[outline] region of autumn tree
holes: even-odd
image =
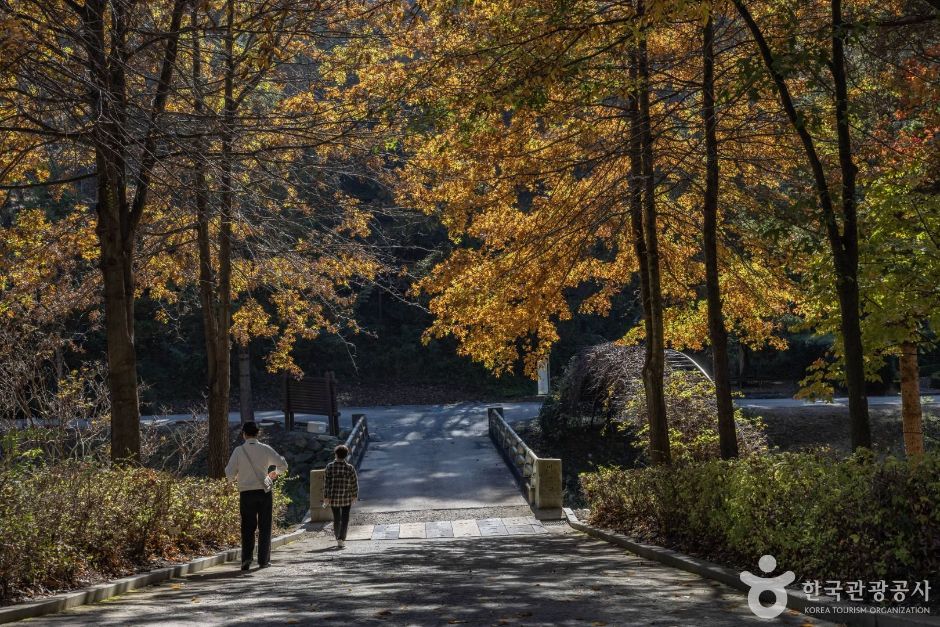
[[[728,352],[728,335],[722,310],[717,239],[718,233],[719,180],[720,176],[715,97],[714,61],[715,52],[713,15],[709,12],[702,30],[702,118],[706,167],[702,207],[703,254],[705,262],[705,283],[708,314],[709,340],[712,352],[713,374],[716,392],[719,441],[721,456],[726,459],[738,457],[738,449],[731,392]]]
[[[277,348],[268,358],[272,371],[302,372],[289,356],[295,338],[358,328],[347,311],[352,302],[351,281],[374,279],[381,265],[367,240],[371,215],[343,190],[340,173],[349,178],[368,172],[369,164],[358,158],[367,152],[370,133],[340,98],[342,87],[326,71],[328,47],[335,44],[345,12],[337,5],[323,5],[320,12],[305,10],[293,0],[260,5],[227,0],[191,9],[189,49],[181,53],[191,65],[189,86],[180,90],[180,100],[193,108],[178,133],[187,157],[179,163],[182,171],[191,165],[189,201],[181,204],[189,212],[169,218],[195,227],[195,251],[182,240],[174,255],[189,256],[191,279],[198,287],[208,358],[209,474],[221,478],[228,457],[231,342],[233,335],[244,352],[252,336],[277,337]],[[273,312],[267,311],[255,295],[266,294]]]
[[[534,3],[518,6],[490,5],[450,7],[406,17],[388,32],[389,52],[361,75],[363,91],[398,94],[406,103],[409,134],[400,143],[405,162],[399,187],[410,203],[443,221],[451,236],[449,255],[419,285],[430,294],[435,321],[429,336],[455,335],[461,351],[500,373],[521,357],[530,373],[558,338],[556,324],[576,314],[609,314],[613,295],[639,287],[645,322],[637,329],[624,328],[626,341],[646,340],[651,357],[648,417],[654,426],[664,414],[657,409],[655,384],[662,376],[656,364],[667,341],[691,344],[707,338],[707,326],[698,325],[701,310],[690,306],[704,277],[697,255],[701,245],[701,224],[689,215],[702,212],[695,141],[689,141],[687,120],[676,116],[676,102],[686,102],[690,85],[701,85],[700,77],[676,80],[676,68],[700,67],[701,52],[671,32],[688,19],[665,4],[626,6],[608,11],[589,1],[565,5]],[[773,332],[767,317],[780,310],[782,298],[756,299],[752,296],[777,289],[750,243],[743,243],[724,265],[720,277],[730,289],[728,325],[759,342]],[[658,461],[668,460],[665,420],[650,453]],[[580,303],[571,297],[574,287],[594,288]],[[701,127],[700,109],[680,105],[685,115],[693,113]]]
[[[96,184],[94,203],[99,245],[112,408],[112,458],[118,460],[137,458],[139,451],[138,385],[134,342],[135,256],[139,227],[148,210],[150,190],[162,153],[162,126],[173,84],[182,21],[188,0],[144,4],[135,0],[74,2],[70,0],[46,2],[12,0],[3,4],[6,51],[16,51],[3,59],[2,133],[21,138],[22,150],[3,155],[5,178],[13,187],[21,182],[8,180],[11,173],[23,170],[16,165],[26,160],[34,165],[25,184],[58,185],[93,174]],[[45,175],[47,149],[54,146],[73,159],[69,172],[57,179]]]

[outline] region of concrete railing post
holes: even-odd
[[[322,498],[324,486],[325,473],[325,469],[315,469],[310,471],[310,516],[311,522],[333,521],[332,510],[328,507],[322,507]]]
[[[559,509],[563,507],[562,490],[562,467],[560,459],[550,458],[537,458],[535,462],[534,477],[536,477],[535,488],[535,507],[540,510],[550,510]]]

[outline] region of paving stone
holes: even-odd
[[[478,526],[483,537],[508,535],[508,532],[505,526],[500,519],[486,519],[477,521]]]
[[[399,538],[400,528],[400,524],[382,524],[374,526],[372,537],[372,540],[395,540]]]
[[[347,529],[347,534],[346,538],[350,541],[355,540],[370,540],[373,534],[373,525],[359,525],[355,526],[352,526]]]
[[[532,525],[525,524],[527,525],[506,525],[506,528],[508,535],[526,535],[534,533],[534,529]]]
[[[481,533],[476,520],[465,519],[453,521],[452,525],[455,537],[480,537]]]
[[[454,531],[450,521],[440,521],[438,522],[430,522],[426,523],[426,532],[428,538],[437,538],[454,537]]]
[[[400,524],[399,539],[411,538],[427,538],[425,522],[416,522],[414,523],[404,523]]]
[[[532,517],[510,517],[506,518],[501,519],[504,525],[508,527],[511,526],[529,525],[533,524],[532,521]]]

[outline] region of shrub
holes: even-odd
[[[664,381],[664,393],[669,424],[670,447],[672,459],[675,463],[716,459],[720,457],[720,451],[717,418],[717,405],[715,387],[713,383],[696,373],[683,371],[670,371]],[[734,414],[739,453],[742,457],[766,452],[768,447],[762,419],[758,416],[750,417],[738,408]],[[640,426],[639,435],[642,441],[647,442],[649,430],[645,393],[641,391],[627,403],[625,414],[629,425]]]
[[[840,460],[825,452],[759,455],[732,461],[711,461],[631,470],[607,469],[580,477],[591,508],[591,523],[646,540],[752,570],[761,555],[771,553],[782,567],[796,572],[798,580],[923,580],[940,572],[940,456],[934,451],[917,460],[875,459],[869,454]]]
[[[558,384],[556,391],[541,407],[538,424],[542,435],[546,440],[564,440],[573,432],[594,426],[597,419],[602,426],[635,432],[642,443],[648,442],[648,420],[644,388],[641,378],[644,356],[643,348],[606,343],[590,347],[573,357]],[[719,457],[719,439],[717,427],[717,404],[714,384],[698,372],[675,370],[667,366],[664,381],[664,393],[670,424],[670,444],[674,462],[700,461]],[[735,412],[739,451],[742,456],[766,452],[767,444],[763,424],[759,417],[749,418],[740,410]]]
[[[90,462],[68,461],[50,466],[8,466],[0,471],[0,602],[23,596],[81,585],[100,578],[126,574],[144,566],[165,561],[180,561],[195,555],[235,545],[239,539],[238,492],[232,484],[217,480],[176,477],[169,473],[143,468],[104,468]],[[279,494],[277,501],[281,509],[285,501]]]

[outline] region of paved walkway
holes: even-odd
[[[466,403],[446,406],[369,409],[370,430],[376,435],[360,472],[362,502],[357,504],[346,550],[336,549],[330,526],[319,525],[305,539],[273,552],[273,568],[242,573],[233,563],[104,602],[31,621],[35,624],[104,626],[119,625],[592,625],[732,625],[765,623],[751,613],[741,592],[697,576],[642,559],[619,548],[575,532],[563,523],[536,521],[487,435],[486,405]],[[503,404],[509,421],[533,417],[539,404]],[[778,622],[797,625],[813,624],[817,621],[789,611]]]
[[[550,533],[499,538],[448,539],[350,542],[344,551],[336,550],[329,537],[308,538],[273,552],[274,567],[243,574],[232,566],[224,566],[109,601],[28,622],[32,624],[101,627],[124,625],[418,625],[576,625],[581,626],[670,625],[719,626],[767,624],[749,612],[744,595],[722,585],[642,559],[609,544],[575,533],[565,527],[547,527]],[[787,612],[776,623],[793,625],[816,624],[814,619]]]

